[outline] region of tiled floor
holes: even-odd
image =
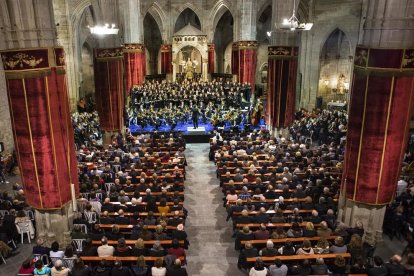
[[[188,234],[190,243],[190,247],[187,253],[188,266],[187,268],[190,276],[205,275],[213,275],[218,276],[225,275],[230,276],[245,275],[236,267],[238,255],[234,248],[234,239],[231,238],[231,222],[225,222],[226,215],[225,210],[222,206],[222,194],[216,177],[214,164],[208,160],[209,144],[188,144],[186,154],[188,160],[186,188],[185,193],[185,206],[189,212],[186,224],[186,230]],[[24,244],[18,245],[20,253],[16,256],[7,259],[7,264],[0,264],[0,276],[11,276],[15,274],[23,261],[30,256],[31,250],[33,245]],[[384,244],[378,246],[376,253],[387,260],[392,254],[396,253],[401,254],[404,244],[396,240],[390,241],[385,235],[384,240]],[[11,177],[8,185],[0,184],[0,191],[10,190],[13,183],[20,181],[19,177]]]

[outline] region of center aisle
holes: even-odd
[[[188,274],[192,276],[201,275],[213,275],[217,276],[224,275],[239,275],[243,274],[237,268],[237,263],[238,255],[234,248],[234,242],[232,238],[231,228],[225,220],[226,218],[225,208],[222,207],[222,195],[216,175],[214,163],[209,161],[208,156],[209,148],[209,144],[188,144],[185,153],[188,165],[186,168],[186,184],[184,205],[189,213],[187,218],[185,227],[190,245],[189,249],[187,252]]]

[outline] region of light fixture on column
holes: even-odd
[[[104,24],[106,25],[97,25],[92,27],[88,26],[88,27],[90,30],[91,34],[100,35],[114,35],[118,34],[119,29],[115,27],[115,23],[110,26],[109,24]]]
[[[305,30],[309,30],[312,28],[313,24],[314,23],[308,23],[300,22],[298,18],[296,16],[296,11],[295,9],[296,5],[296,1],[294,0],[293,10],[292,15],[289,19],[285,18],[282,23],[280,27],[280,29],[284,29],[293,31],[297,30],[300,31]]]

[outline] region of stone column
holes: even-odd
[[[393,200],[401,168],[401,164],[408,138],[409,124],[414,104],[414,64],[412,60],[414,53],[414,27],[412,18],[404,18],[401,11],[411,9],[414,5],[414,0],[410,0],[403,3],[396,1],[370,1],[368,5],[365,24],[359,45],[356,50],[354,61],[353,81],[349,106],[349,117],[346,152],[342,182],[339,219],[350,225],[354,225],[357,220],[363,221],[366,231],[366,238],[371,244],[382,240],[382,226],[386,205]]]
[[[124,24],[124,62],[125,66],[126,90],[126,94],[129,94],[132,86],[141,84],[144,80],[146,70],[145,51],[145,46],[143,43],[143,18],[140,12],[140,8],[141,0],[123,0]]]
[[[215,72],[215,44],[208,44],[208,73],[211,74]]]
[[[168,79],[169,76],[170,77],[173,72],[172,63],[172,45],[170,44],[162,44],[161,47],[161,74],[166,74]],[[175,76],[173,76],[174,81],[175,80]]]
[[[257,51],[258,45],[257,41],[238,41],[238,81],[243,84],[245,83],[251,85],[251,90],[254,95],[255,87],[256,68],[257,62]]]
[[[63,242],[63,232],[69,231],[72,218],[71,204],[70,183],[74,183],[77,190],[77,172],[68,99],[67,86],[71,86],[71,81],[66,79],[66,74],[71,78],[73,74],[68,64],[73,58],[71,51],[66,50],[66,58],[61,48],[54,47],[59,44],[58,39],[63,38],[57,28],[67,24],[66,18],[65,1],[44,1],[29,0],[25,1],[0,1],[0,16],[4,23],[4,28],[0,32],[2,36],[0,43],[0,50],[7,49],[2,64],[3,68],[0,76],[0,111],[1,119],[10,118],[8,124],[1,124],[4,128],[0,134],[7,133],[9,129],[13,134],[15,147],[18,157],[19,166],[28,204],[36,210],[36,235],[47,237]],[[14,59],[16,53],[27,55]],[[9,112],[10,116],[4,116],[3,112]],[[1,104],[8,104],[7,108],[3,108]],[[18,67],[11,68],[17,61]],[[39,62],[40,55],[43,60]],[[7,83],[8,87],[2,85]]]
[[[69,18],[69,12],[68,1],[62,0],[53,0],[53,10],[56,26],[57,41],[57,45],[62,46],[66,54],[66,60],[67,80],[70,110],[73,112],[77,110],[77,103],[79,99],[79,81],[77,77],[75,62],[75,55],[74,46],[76,42],[73,32],[72,33],[73,28],[71,20]]]
[[[293,1],[273,0],[272,7],[272,27],[270,39],[271,45],[268,50],[268,68],[267,105],[266,114],[267,124],[269,128],[287,128],[294,120],[298,60],[298,54],[299,50],[297,46],[298,32],[287,30],[281,30],[278,28],[285,18],[289,18],[292,14],[293,6]]]

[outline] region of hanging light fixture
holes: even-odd
[[[115,27],[115,23],[110,26],[109,24],[104,24],[106,25],[99,25],[92,27],[88,26],[88,27],[90,30],[91,34],[100,35],[117,35],[119,30],[119,29]]]
[[[288,29],[292,31],[298,30],[300,31],[305,30],[309,30],[312,28],[313,24],[314,23],[301,23],[297,17],[296,16],[296,0],[294,0],[292,15],[289,19],[285,18],[282,23],[280,27],[280,29]]]

